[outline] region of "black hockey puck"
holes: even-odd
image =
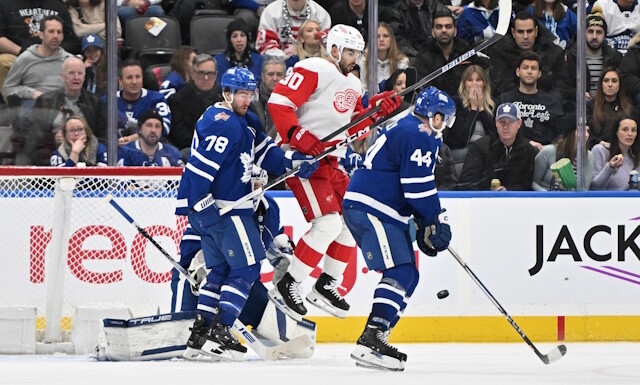
[[[442,290],[437,293],[437,297],[440,299],[443,299],[449,296],[449,294],[448,290]]]

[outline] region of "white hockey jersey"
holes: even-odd
[[[301,12],[295,12],[288,8],[289,22],[285,19],[283,9],[286,0],[276,0],[265,8],[261,16],[256,41],[256,48],[261,55],[284,56],[288,57],[296,54],[296,39],[298,35],[298,31],[303,22],[307,19],[315,20],[320,24],[320,28],[327,33],[331,25],[331,19],[327,11],[313,0],[307,0],[307,3]]]
[[[345,76],[334,64],[323,58],[310,58],[297,62],[292,73],[277,84],[268,101],[268,108],[278,132],[276,140],[279,144],[289,143],[289,132],[292,127],[299,126],[306,128],[321,140],[341,127],[347,125],[355,115],[362,111],[362,87],[359,79],[350,73]],[[348,136],[346,131],[324,144],[329,147]],[[345,148],[331,154],[340,157],[344,157]]]
[[[621,11],[617,3],[612,0],[598,0],[594,3],[594,7],[599,6],[602,10],[603,16],[607,24],[607,44],[623,53],[626,53],[629,41],[634,34],[640,31],[640,6],[638,2],[634,2],[633,10],[629,11]]]

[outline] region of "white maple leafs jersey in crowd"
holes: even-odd
[[[292,73],[277,84],[268,102],[272,118],[278,129],[278,135],[275,140],[279,143],[288,143],[286,136],[290,128],[296,125],[306,128],[321,140],[328,135],[351,121],[353,116],[363,110],[361,99],[362,91],[360,80],[351,73],[345,76],[334,64],[323,58],[308,58],[297,63]],[[348,136],[345,131],[325,144],[326,149]],[[332,154],[344,158],[344,148]]]
[[[593,5],[593,7],[599,6],[602,10],[603,16],[607,25],[607,33],[606,42],[610,47],[619,50],[622,54],[626,53],[630,39],[640,30],[640,6],[637,1],[634,1],[632,11],[621,11],[616,1],[610,0],[598,0]]]
[[[250,111],[242,118],[220,103],[216,103],[205,111],[196,124],[189,160],[183,172],[178,192],[176,211],[176,215],[188,215],[190,209],[211,192],[217,206],[221,208],[252,192],[251,173],[254,163],[259,167],[277,175],[285,173],[284,159],[285,153],[262,131],[258,117]],[[230,211],[230,215],[253,215],[253,201],[249,200]]]
[[[158,166],[162,167],[179,166],[184,166],[184,164],[180,151],[175,147],[169,144],[158,142],[158,147],[153,156],[149,156],[143,152],[140,143],[141,138],[132,142],[131,142],[126,145],[121,147],[118,152],[118,166]]]
[[[434,171],[439,150],[443,141],[437,137],[412,113],[388,128],[381,134],[367,152],[363,168],[356,170],[353,175],[342,204],[374,215],[384,222],[393,223],[407,230],[410,216],[422,217],[430,221],[440,213],[440,204],[435,183]]]

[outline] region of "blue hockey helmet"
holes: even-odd
[[[224,92],[228,87],[233,95],[238,90],[245,90],[255,92],[257,85],[255,78],[252,72],[245,68],[239,67],[232,67],[224,73],[221,79],[221,86]]]
[[[455,104],[449,95],[445,92],[440,90],[435,87],[428,87],[420,92],[415,102],[414,113],[429,119],[431,128],[438,132],[439,132],[446,126],[451,128],[455,120],[456,109]],[[443,114],[443,125],[440,129],[433,128],[432,119],[437,113]]]

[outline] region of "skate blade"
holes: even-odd
[[[208,356],[212,357],[226,360],[231,361],[244,361],[244,353],[239,352],[234,350],[223,349],[219,344],[213,341],[207,340],[203,345],[199,352]]]
[[[286,314],[290,317],[299,322],[303,320],[303,315],[296,312],[292,309],[286,305],[282,296],[275,287],[268,291],[268,296],[271,301],[275,304],[277,308]]]
[[[267,348],[267,352],[272,359],[276,360],[284,358],[296,358],[297,354],[301,351],[310,347],[313,345],[313,340],[307,335],[301,335],[289,341]],[[308,356],[303,358],[309,358]]]
[[[347,311],[336,307],[331,304],[328,300],[321,295],[313,291],[306,296],[306,300],[311,304],[324,311],[338,318],[342,319],[346,318]]]
[[[405,367],[405,362],[391,357],[382,355],[375,352],[371,349],[361,345],[358,345],[355,350],[351,354],[351,358],[355,360],[357,366],[371,369],[387,371],[403,371]]]

